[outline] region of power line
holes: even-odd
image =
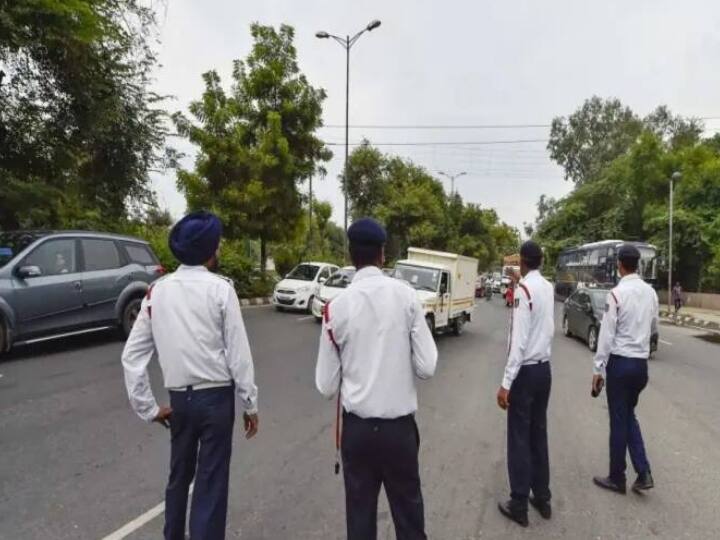
[[[420,130],[439,129],[524,129],[551,128],[553,124],[529,123],[525,124],[521,123],[513,124],[514,123],[503,124],[498,124],[352,124],[347,127],[354,129],[416,129]],[[328,124],[321,127],[331,129],[344,129],[346,124]],[[720,116],[705,116],[696,118],[701,121],[716,120],[720,120]]]
[[[455,142],[447,141],[431,142],[427,141],[423,142],[384,142],[380,143],[372,142],[369,146],[449,146],[472,145],[491,145],[514,144],[537,143],[547,143],[549,139],[518,139],[514,140],[499,140],[477,141],[461,141]],[[324,143],[329,146],[345,146],[344,142],[327,142]],[[362,146],[365,142],[352,142],[348,146]]]

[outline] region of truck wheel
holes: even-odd
[[[453,329],[453,333],[456,337],[462,335],[466,321],[466,315],[463,313],[458,317],[454,320]]]
[[[594,325],[589,328],[587,340],[588,342],[588,346],[591,352],[596,352],[598,344],[598,330]]]
[[[426,322],[431,334],[434,336],[435,334],[435,324],[434,319],[431,315],[427,315],[429,316],[426,316]]]
[[[122,318],[122,329],[126,338],[129,336],[133,326],[140,312],[142,302],[142,298],[136,298],[129,301],[124,308]]]

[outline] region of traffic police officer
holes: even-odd
[[[418,404],[414,378],[427,379],[435,373],[437,350],[415,291],[404,282],[385,276],[382,271],[386,233],[375,220],[365,218],[354,222],[348,231],[350,256],[358,271],[349,287],[326,306],[316,369],[316,386],[323,395],[330,398],[340,390],[338,408],[342,402],[343,413],[341,450],[346,494],[347,536],[349,540],[374,540],[377,536],[377,507],[380,488],[384,486],[392,513],[398,540],[425,539],[423,502],[418,463],[419,436],[414,416]]]
[[[607,398],[610,421],[610,464],[608,477],[594,477],[594,483],[600,487],[620,493],[626,493],[626,452],[629,451],[633,466],[638,476],[632,487],[635,492],[655,487],[646,453],[640,427],[635,414],[640,394],[648,382],[648,361],[651,337],[657,330],[659,305],[657,295],[653,288],[638,276],[637,271],[640,253],[636,247],[625,243],[619,248],[617,256],[620,281],[607,297],[595,358],[592,385],[593,395],[598,396],[607,378]]]
[[[210,272],[218,266],[218,250],[222,229],[220,220],[211,213],[197,212],[185,217],[172,228],[169,241],[172,252],[182,264],[177,271],[154,283],[145,298],[122,355],[127,390],[132,407],[142,419],[161,423],[171,430],[171,464],[166,496],[164,538],[168,540],[184,540],[189,485],[196,479],[190,515],[190,535],[192,539],[216,540],[225,538],[229,472],[236,393],[245,411],[244,418],[246,437],[252,438],[258,430],[257,398],[252,357],[237,296],[231,281]],[[152,392],[146,367],[156,353],[170,397],[170,407],[158,406]]]
[[[551,387],[551,371],[550,367],[551,347],[554,330],[554,297],[553,286],[538,272],[542,262],[542,250],[535,242],[527,241],[521,247],[520,253],[521,259],[520,270],[522,277],[515,293],[509,340],[509,352],[502,383],[497,395],[499,407],[507,411],[507,455],[511,497],[509,501],[499,504],[499,510],[505,516],[523,526],[528,526],[528,499],[544,519],[551,519],[547,425],[547,409]],[[531,489],[533,496],[529,498]]]

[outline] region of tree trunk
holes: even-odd
[[[267,243],[265,238],[261,236],[260,241],[260,269],[262,274],[265,275],[267,267]]]

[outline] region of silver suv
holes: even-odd
[[[101,233],[76,231],[56,232],[17,231],[13,232],[0,232],[0,354],[7,351],[15,344],[24,344],[118,326],[128,335],[138,313],[141,301],[151,283],[165,272],[148,243],[135,238]]]

